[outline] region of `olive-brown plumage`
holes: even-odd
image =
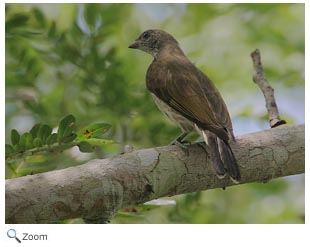
[[[128,47],[142,50],[150,54],[155,58],[148,69],[146,77],[147,87],[151,92],[155,102],[160,109],[165,114],[180,127],[183,133],[177,140],[180,141],[191,131],[196,130],[202,135],[209,146],[213,168],[217,176],[221,178],[227,174],[237,183],[240,179],[240,172],[234,156],[228,142],[230,140],[234,140],[232,125],[230,117],[225,103],[219,92],[210,79],[195,66],[185,55],[179,46],[177,41],[169,34],[161,30],[146,30]]]

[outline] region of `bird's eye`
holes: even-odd
[[[145,38],[148,38],[150,36],[149,32],[145,32],[142,34],[143,38],[147,39]]]

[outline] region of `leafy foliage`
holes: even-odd
[[[81,152],[93,152],[96,145],[103,147],[107,144],[113,143],[113,141],[105,139],[99,139],[97,138],[106,133],[111,127],[111,125],[104,123],[93,124],[85,127],[77,131],[76,122],[74,115],[68,115],[62,119],[59,124],[57,133],[52,133],[53,129],[48,125],[39,123],[34,125],[29,132],[22,133],[20,135],[16,129],[11,130],[11,145],[7,143],[5,152],[6,156],[6,160],[10,163],[16,163],[18,160],[26,158],[35,162],[46,161],[49,154],[63,151],[73,147],[77,146]],[[41,155],[42,155],[47,156],[44,160]],[[34,157],[38,157],[37,161]],[[32,158],[29,156],[35,156]]]

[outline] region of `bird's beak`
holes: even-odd
[[[138,49],[140,44],[139,40],[135,40],[131,45],[130,44],[128,48],[137,49]]]

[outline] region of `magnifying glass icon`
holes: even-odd
[[[10,238],[15,238],[17,242],[21,243],[20,238],[19,240],[16,236],[16,232],[15,229],[9,229],[7,232],[7,236]]]

